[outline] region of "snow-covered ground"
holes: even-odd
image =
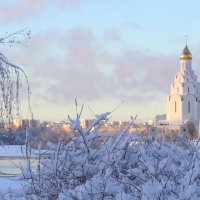
[[[22,157],[24,156],[26,151],[25,149],[25,145],[0,145],[0,157],[9,157],[7,156],[14,157]]]
[[[0,191],[5,191],[11,189],[20,189],[20,187],[22,187],[20,182],[17,180],[17,176],[0,176]]]

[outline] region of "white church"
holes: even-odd
[[[154,122],[154,126],[159,127],[157,126],[162,126],[171,130],[181,131],[185,131],[189,133],[193,137],[197,137],[199,133],[200,113],[200,84],[197,80],[197,77],[192,69],[192,55],[189,50],[187,46],[187,41],[186,45],[182,52],[180,56],[179,68],[178,72],[175,77],[174,81],[171,85],[170,94],[167,98],[167,106],[166,115],[160,116],[155,117]]]

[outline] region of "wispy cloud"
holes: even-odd
[[[14,61],[19,63],[28,68],[33,85],[31,85],[33,93],[37,96],[53,103],[58,102],[62,104],[72,101],[76,97],[83,100],[90,101],[95,101],[99,99],[104,99],[109,97],[121,100],[121,99],[130,100],[134,103],[139,103],[156,98],[156,94],[167,94],[169,90],[169,85],[179,67],[176,64],[177,58],[173,55],[169,56],[163,55],[158,55],[145,51],[140,51],[130,48],[122,48],[119,55],[114,55],[106,50],[107,38],[96,38],[93,33],[92,29],[85,27],[77,27],[62,33],[55,33],[50,34],[44,33],[34,36],[30,43],[29,47],[20,51],[20,54],[10,56]]]
[[[120,30],[116,28],[112,28],[105,30],[105,39],[109,41],[111,40],[112,41],[121,41],[122,40]]]
[[[55,0],[51,1],[45,0],[16,0],[9,3],[4,1],[2,1],[0,2],[1,10],[0,17],[1,15],[1,21],[5,23],[10,22],[22,21],[26,21],[32,18],[42,15],[50,6],[50,5],[54,7],[59,9],[63,9],[69,7],[75,7],[79,5],[80,5],[80,0]]]
[[[11,3],[13,4],[6,4],[2,2],[1,5],[1,17],[4,22],[10,22],[20,20],[25,20],[28,18],[30,18],[37,15],[42,12],[42,11],[44,8],[46,0],[35,1],[33,0],[28,1],[24,0],[17,0],[13,2]]]

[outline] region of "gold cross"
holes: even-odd
[[[185,35],[186,41],[186,45],[187,47],[187,43],[188,35]]]

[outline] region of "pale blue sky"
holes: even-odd
[[[94,112],[99,113],[112,110],[124,99],[125,103],[113,114],[113,119],[128,120],[130,115],[138,114],[139,120],[146,120],[157,114],[165,114],[166,102],[166,97],[169,93],[170,83],[178,69],[179,55],[185,44],[185,35],[189,34],[189,47],[193,55],[193,68],[200,77],[200,2],[196,0],[190,1],[171,0],[165,1],[153,0],[61,0],[2,0],[0,4],[1,11],[0,16],[1,27],[0,32],[2,36],[6,32],[13,32],[29,25],[32,33],[27,47],[17,46],[12,48],[6,47],[1,47],[1,51],[5,53],[11,61],[23,67],[28,75],[32,92],[32,105],[35,118],[46,119],[66,120],[68,114],[74,114],[74,98],[78,98],[80,103],[86,103],[84,117],[91,118],[91,114],[87,107],[90,106]]]

